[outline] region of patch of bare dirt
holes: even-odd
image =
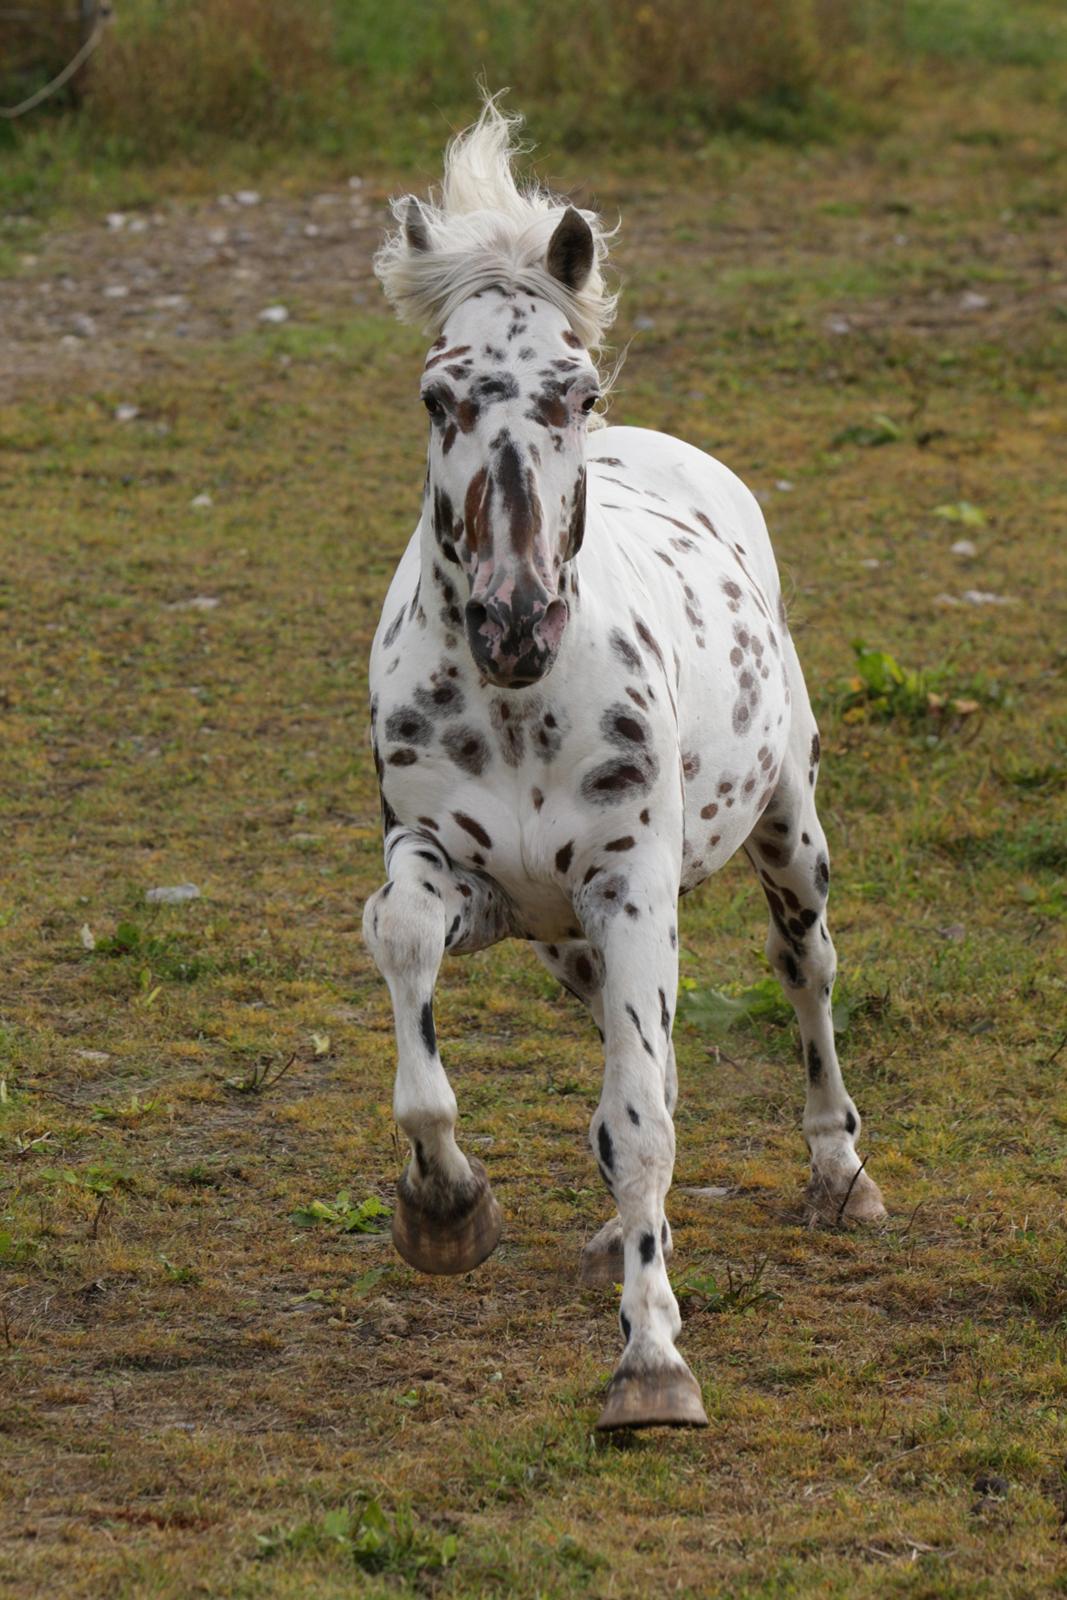
[[[176,202],[149,212],[114,213],[96,222],[49,233],[19,256],[17,274],[0,281],[0,339],[6,354],[0,369],[0,402],[24,397],[36,387],[90,378],[105,383],[133,375],[159,352],[236,336],[369,303],[373,290],[371,260],[385,219],[381,197],[353,178],[346,187],[300,197],[266,197],[246,191],[201,202]]]

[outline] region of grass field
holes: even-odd
[[[595,1034],[520,945],[445,964],[436,1015],[468,1150],[484,1157],[508,1220],[501,1249],[469,1280],[423,1280],[398,1261],[382,1228],[399,1162],[391,1116],[392,1014],[357,933],[362,900],[381,880],[377,802],[365,732],[366,659],[380,601],[418,506],[424,426],[413,399],[422,341],[389,320],[368,272],[390,176],[377,167],[264,174],[259,204],[172,198],[182,172],[137,177],[139,207],[110,229],[97,210],[4,222],[0,631],[0,1591],[15,1597],[606,1596],[1034,1598],[1067,1591],[1067,811],[1064,166],[1062,95],[1010,64],[901,103],[890,127],[803,149],[718,138],[683,156],[549,152],[552,175],[621,214],[622,343],[632,339],[612,416],[678,433],[727,460],[763,498],[823,735],[822,810],[833,852],[842,1057],[892,1222],[873,1234],[803,1226],[802,1073],[792,1025],[765,988],[763,897],[741,862],[684,903],[674,1235],[685,1355],[705,1386],[707,1433],[596,1439],[597,1393],[616,1361],[615,1299],[577,1285],[578,1250],[608,1210],[584,1140],[599,1089]],[[173,908],[146,905],[145,890],[190,881],[201,897]],[[681,1192],[710,1184],[734,1191],[716,1202]]]

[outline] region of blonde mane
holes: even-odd
[[[523,119],[502,114],[493,99],[487,100],[477,121],[451,141],[445,152],[443,186],[425,202],[416,201],[429,241],[429,249],[412,249],[404,225],[414,198],[407,194],[391,202],[398,227],[386,237],[374,260],[375,271],[398,316],[437,337],[455,309],[476,292],[494,285],[519,286],[549,301],[566,315],[574,332],[591,351],[598,351],[615,316],[617,296],[606,291],[602,274],[611,235],[593,212],[581,211],[592,231],[595,251],[593,268],[585,284],[575,292],[545,270],[548,242],[567,209],[566,203],[534,183],[520,186],[513,171],[513,159],[525,150],[514,137]]]

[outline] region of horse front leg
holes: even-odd
[[[482,1163],[463,1154],[455,1138],[457,1102],[439,1055],[433,1011],[434,988],[443,952],[479,949],[496,942],[510,930],[504,900],[485,879],[455,869],[442,847],[425,836],[396,829],[385,846],[389,880],[367,901],[363,921],[364,939],[390,989],[398,1050],[393,1114],[410,1142],[410,1160],[399,1180],[392,1226],[393,1243],[401,1256],[416,1269],[433,1274],[459,1274],[474,1268],[492,1252],[501,1236],[502,1218]]]
[[[664,1207],[673,1171],[675,1144],[672,1114],[675,1092],[671,1033],[677,988],[677,870],[669,860],[656,857],[628,866],[624,887],[613,872],[595,875],[577,899],[585,933],[604,961],[602,993],[605,1069],[602,1096],[590,1126],[590,1142],[602,1176],[617,1204],[621,1234],[623,1291],[619,1316],[625,1347],[596,1426],[601,1429],[669,1425],[707,1426],[699,1386],[674,1344],[682,1323],[665,1265],[671,1238]]]

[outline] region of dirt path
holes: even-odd
[[[354,178],[346,186],[293,199],[242,191],[195,203],[177,202],[144,212],[112,213],[99,221],[45,234],[35,248],[20,253],[18,274],[0,282],[0,343],[7,354],[0,370],[0,401],[25,396],[37,385],[114,381],[135,371],[158,350],[191,348],[201,341],[244,335],[276,319],[280,325],[299,308],[305,316],[365,304],[373,285],[371,260],[386,215],[383,200]]]

